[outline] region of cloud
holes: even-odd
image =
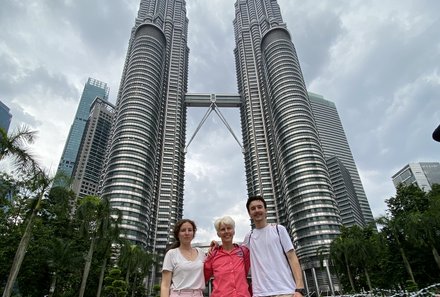
[[[186,156],[185,177],[185,196],[184,216],[195,219],[197,223],[204,226],[206,233],[198,234],[197,240],[208,242],[213,239],[218,239],[213,226],[214,219],[228,214],[236,220],[236,239],[239,240],[250,227],[249,221],[241,219],[243,214],[247,217],[244,202],[247,196],[245,185],[244,160],[241,148],[216,114],[212,112],[189,146]],[[206,108],[192,108],[189,113],[191,119],[188,123],[187,142],[192,137],[206,111]],[[230,125],[238,126],[238,111],[224,108],[219,110],[227,120]],[[234,134],[239,135],[240,131],[235,130]]]
[[[433,0],[402,0],[378,1],[344,0],[335,2],[323,1],[279,0],[282,13],[298,54],[304,77],[309,90],[335,102],[374,215],[384,214],[385,200],[395,193],[390,177],[407,163],[421,161],[438,161],[439,144],[430,139],[432,132],[440,123],[440,77],[439,62],[440,57],[439,20],[440,2]],[[115,103],[130,34],[140,1],[71,0],[53,1],[25,1],[3,0],[0,16],[0,100],[10,107],[13,115],[12,129],[24,122],[40,132],[34,148],[44,166],[55,169],[57,165],[85,83],[90,76],[110,85],[110,100]],[[196,220],[199,227],[197,240],[206,241],[217,238],[213,226],[214,218],[228,214],[237,221],[236,239],[240,241],[250,226],[244,202],[247,195],[242,150],[216,115],[212,114],[188,149],[186,164],[184,215]],[[188,92],[237,93],[237,85],[233,52],[235,45],[232,21],[234,17],[234,0],[187,0],[187,14],[189,21],[188,45],[190,49]],[[202,108],[192,108],[188,111],[187,142],[207,110]],[[235,134],[241,140],[239,110],[222,109]]]
[[[205,1],[188,1],[187,6],[189,22],[189,28],[188,45],[190,49],[189,78],[189,92],[206,93],[237,93],[237,86],[233,51],[235,46],[233,33],[232,22],[234,15],[234,1],[228,0],[217,0]]]

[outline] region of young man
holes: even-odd
[[[301,297],[306,295],[302,275],[300,264],[287,231],[283,226],[277,225],[267,224],[267,212],[265,200],[260,196],[255,196],[248,199],[246,205],[248,213],[255,225],[255,229],[248,233],[245,238],[244,243],[250,250],[251,269],[253,296],[256,297],[264,296],[291,297]]]

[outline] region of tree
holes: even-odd
[[[14,165],[21,170],[26,170],[31,169],[37,167],[34,156],[30,152],[26,147],[28,144],[32,144],[35,138],[36,132],[31,130],[27,126],[22,126],[9,135],[6,132],[3,128],[0,128],[0,161],[7,157],[11,157],[14,161]]]
[[[408,218],[415,215],[417,213],[425,213],[429,206],[429,202],[426,193],[417,186],[413,184],[409,185],[400,184],[397,187],[395,196],[388,199],[386,201],[389,216],[384,216],[378,219],[378,223],[387,229],[396,243],[404,263],[405,268],[414,286],[417,287],[417,284],[415,280],[414,273],[404,249],[404,243],[407,242],[414,244],[409,238],[409,233],[407,232],[416,227]]]
[[[81,266],[83,258],[81,252],[84,242],[79,236],[78,228],[79,224],[72,216],[73,212],[73,207],[72,202],[76,200],[76,195],[71,189],[53,185],[47,198],[43,200],[44,204],[40,216],[43,221],[45,227],[51,235],[45,244],[46,255],[45,262],[48,266],[47,276],[51,281],[48,296],[69,296],[70,290],[79,288],[79,278],[82,270],[77,268]]]
[[[440,185],[434,185],[433,189],[426,195],[427,207],[425,205],[422,211],[418,210],[412,211],[408,213],[405,220],[402,225],[409,240],[419,247],[428,247],[431,251],[438,268],[440,269],[440,257],[436,246],[440,232]]]
[[[424,191],[417,186],[412,184],[408,185],[398,184],[396,191],[396,195],[386,200],[389,215],[393,218],[400,218],[405,217],[408,213],[416,211],[425,211],[428,207],[428,199]]]
[[[430,231],[427,237],[431,246],[433,255],[437,264],[440,270],[440,259],[439,254],[435,246],[439,246],[440,222],[440,184],[434,184],[431,191],[428,193],[429,205],[428,209],[426,212],[426,217],[425,226],[430,226]]]
[[[99,297],[101,296],[102,287],[104,279],[105,272],[107,267],[107,263],[112,254],[112,250],[115,243],[119,241],[120,230],[119,229],[119,225],[122,219],[122,216],[119,209],[114,209],[113,212],[117,215],[117,219],[114,222],[113,226],[106,235],[101,238],[98,248],[100,249],[102,255],[102,262],[100,275],[98,283],[98,287],[96,296]]]
[[[114,268],[109,271],[109,274],[105,279],[104,296],[109,297],[123,297],[127,296],[127,285],[123,279],[122,278],[121,274],[121,270],[117,268]]]
[[[153,292],[153,296],[156,297],[160,297],[160,284],[155,284],[152,289]]]
[[[15,255],[3,293],[3,297],[10,297],[12,293],[12,289],[24,258],[32,233],[32,228],[34,224],[34,221],[37,216],[42,204],[43,197],[47,194],[51,181],[47,173],[42,170],[37,168],[35,172],[29,173],[32,175],[28,180],[28,188],[30,192],[30,214],[26,220],[27,221],[25,230],[16,251]]]
[[[397,245],[404,264],[405,268],[407,272],[410,277],[410,280],[415,284],[417,284],[415,280],[413,271],[411,266],[409,262],[400,240],[399,237],[403,235],[401,235],[402,230],[401,226],[397,221],[385,216],[384,216],[377,218],[377,223],[382,226],[386,228],[391,234]]]
[[[345,228],[343,226],[341,229],[341,234],[337,238],[332,241],[330,248],[330,254],[333,261],[336,265],[336,268],[340,271],[346,270],[346,274],[349,280],[350,285],[353,292],[355,292],[355,287],[351,269],[350,266],[350,260],[352,253],[351,244],[348,240],[343,238],[342,233]]]
[[[32,195],[31,200],[32,204],[29,217],[27,219],[27,225],[16,252],[14,258],[4,290],[3,297],[9,297],[21,266],[31,237],[34,221],[41,206],[41,202],[49,187],[51,181],[47,173],[40,169],[34,158],[26,146],[33,143],[36,132],[30,130],[27,126],[22,126],[9,136],[4,129],[0,128],[0,161],[10,156],[14,161],[13,163],[24,176],[28,178],[26,182]]]
[[[153,263],[153,256],[148,253],[139,246],[131,243],[130,241],[124,241],[122,246],[118,264],[126,273],[125,281],[133,296],[139,287],[143,288],[142,283],[139,284],[147,275]],[[130,286],[130,280],[133,276],[133,280]]]
[[[49,267],[52,269],[51,282],[48,296],[50,297],[54,295],[56,288],[57,282],[59,277],[64,275],[63,272],[68,268],[78,264],[80,260],[80,256],[75,245],[73,240],[67,239],[55,238],[51,243],[48,262],[49,262]]]
[[[333,266],[337,271],[340,282],[345,287],[351,287],[352,291],[367,286],[373,288],[395,289],[404,288],[408,290],[416,290],[418,286],[425,286],[438,281],[439,258],[438,249],[440,242],[440,194],[440,185],[433,185],[431,191],[427,194],[415,186],[399,186],[395,196],[387,200],[387,215],[380,218],[376,221],[381,227],[379,232],[375,226],[360,227],[356,226],[348,227],[342,227],[340,236],[333,241],[330,247],[330,253]],[[432,265],[432,255],[438,265]],[[428,254],[427,250],[433,252]]]
[[[86,196],[80,201],[80,205],[77,210],[77,216],[82,223],[80,229],[82,235],[86,238],[90,240],[90,242],[85,264],[81,283],[79,296],[83,297],[85,291],[87,280],[89,274],[93,256],[97,242],[101,238],[106,238],[111,231],[112,227],[117,221],[111,217],[111,208],[108,199],[101,199],[95,196]]]

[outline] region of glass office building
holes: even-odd
[[[420,162],[418,163],[410,163],[406,165],[400,170],[392,176],[392,180],[396,188],[400,183],[407,185],[413,184],[418,186],[418,187],[426,192],[431,191],[433,184],[440,184],[440,162]]]
[[[122,216],[120,227],[124,237],[138,244],[160,256],[164,254],[165,248],[172,239],[172,230],[177,220],[181,218],[183,212],[184,156],[186,120],[185,94],[187,90],[188,64],[188,52],[187,42],[188,20],[186,16],[186,3],[182,0],[169,1],[141,0],[138,12],[130,38],[116,105],[116,113],[112,129],[101,189],[102,196],[108,198],[112,207],[120,209]]]
[[[335,192],[341,213],[342,223],[347,226],[356,225],[363,226],[374,221],[370,206],[365,193],[354,159],[341,121],[335,104],[322,96],[309,91],[309,96],[314,117],[318,131],[319,137],[327,163]],[[346,186],[345,191],[341,188],[342,184]],[[354,193],[350,194],[351,190],[353,186]],[[335,156],[339,161],[334,160]]]
[[[253,195],[263,195],[268,201],[268,219],[286,225],[297,247],[297,253],[300,257],[306,281],[311,290],[334,291],[332,281],[324,269],[319,269],[318,249],[328,247],[333,239],[338,235],[341,222],[338,208],[334,196],[324,156],[318,135],[298,58],[287,27],[283,21],[278,3],[272,0],[258,0],[252,1],[238,0],[235,4],[234,32],[236,45],[235,56],[239,93],[242,98],[241,117],[248,194]]]
[[[57,174],[62,173],[68,178],[72,177],[73,171],[78,154],[83,134],[89,115],[91,105],[95,98],[99,97],[106,101],[108,100],[109,90],[107,84],[90,77],[84,87],[83,91],[73,123],[71,126],[57,170]]]
[[[12,115],[8,106],[7,106],[2,102],[0,100],[0,127],[4,129],[7,133],[8,132],[12,117]]]
[[[83,135],[80,148],[73,172],[73,176],[72,189],[78,197],[83,197],[89,195],[98,195],[100,180],[104,163],[103,162],[110,135],[111,126],[115,111],[114,106],[107,101],[97,97],[92,103],[89,116]]]

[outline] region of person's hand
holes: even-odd
[[[210,245],[210,249],[213,249],[218,248],[219,245],[217,241],[213,240],[212,240]]]
[[[210,244],[209,250],[208,251],[207,256],[211,256],[212,252],[219,247],[219,245],[217,241],[213,240],[212,240]]]

